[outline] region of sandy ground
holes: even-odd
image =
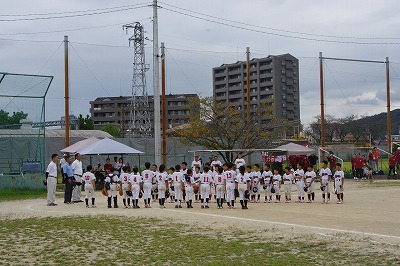
[[[196,224],[200,226],[209,226],[213,228],[222,228],[262,230],[272,230],[273,234],[292,235],[312,235],[325,238],[338,237],[344,237],[370,243],[389,245],[400,252],[400,186],[370,188],[357,182],[347,181],[345,185],[344,204],[335,204],[335,197],[330,204],[321,204],[321,192],[316,190],[316,203],[274,203],[270,204],[262,203],[251,203],[248,210],[243,210],[238,207],[233,210],[225,208],[221,210],[217,208],[214,202],[209,209],[200,209],[199,203],[194,203],[194,209],[187,209],[185,204],[183,209],[175,209],[172,203],[168,203],[166,209],[160,209],[157,202],[153,204],[151,209],[144,209],[142,200],[140,200],[142,209],[122,209],[122,199],[119,196],[119,209],[106,209],[106,197],[97,192],[97,208],[86,209],[84,203],[68,205],[62,203],[62,194],[56,195],[59,205],[54,207],[46,206],[46,200],[42,199],[6,202],[0,202],[0,219],[14,219],[32,217],[44,217],[82,215],[122,215],[130,218],[137,217],[152,217],[185,223]],[[297,194],[293,190],[292,199]]]

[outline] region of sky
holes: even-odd
[[[306,125],[320,112],[319,79],[319,51],[325,57],[385,61],[388,56],[391,86],[391,110],[400,108],[400,56],[399,52],[400,40],[400,6],[396,0],[373,1],[339,0],[335,1],[257,0],[248,1],[230,0],[204,0],[200,1],[180,0],[158,2],[159,42],[165,42],[166,52],[166,81],[168,93],[196,93],[203,97],[212,96],[212,67],[245,59],[246,47],[250,47],[251,58],[259,58],[274,55],[289,53],[299,59],[300,109],[302,123]],[[35,0],[29,1],[15,0],[2,2],[0,13],[0,72],[52,75],[54,79],[46,99],[46,121],[57,120],[64,114],[64,52],[63,39],[65,34],[69,37],[70,109],[72,114],[89,114],[90,101],[98,97],[131,95],[133,52],[128,41],[133,32],[121,29],[124,24],[140,22],[146,31],[146,62],[151,66],[146,76],[148,93],[153,95],[152,78],[152,41],[153,37],[151,1],[139,0],[123,1],[83,0]],[[385,64],[324,60],[325,113],[339,118],[350,115],[363,116],[386,112],[386,101]],[[18,108],[24,111],[32,107],[33,103],[28,101],[19,101]],[[0,108],[14,106],[0,102]]]

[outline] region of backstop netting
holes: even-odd
[[[45,163],[45,97],[52,81],[54,77],[50,76],[29,75],[6,73],[0,72],[0,173],[5,174],[19,174],[25,172],[40,172],[44,171]]]

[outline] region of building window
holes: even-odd
[[[286,86],[282,86],[282,91],[286,91]]]
[[[287,65],[286,64],[285,61],[282,61],[281,64],[283,66]]]
[[[284,79],[283,77],[281,80],[282,83],[285,83],[286,81],[285,77]]]
[[[286,104],[284,103],[282,103],[282,107],[285,108],[286,106]]]
[[[283,68],[281,71],[282,74],[286,74],[286,72]]]
[[[293,89],[294,92],[297,92],[298,90],[295,86]]]

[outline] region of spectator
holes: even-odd
[[[110,170],[112,166],[112,164],[110,162],[110,158],[108,158],[107,157],[106,162],[104,165],[104,170],[107,174],[107,170]]]
[[[395,152],[396,161],[396,165],[397,171],[399,170],[400,166],[400,148],[399,146]]]
[[[335,158],[333,151],[329,151],[328,159],[329,163],[329,167],[332,173],[333,175],[335,171],[336,160],[336,156]]]
[[[378,171],[378,167],[380,159],[380,153],[377,148],[378,147],[374,147],[373,149],[374,159],[376,163],[374,171]]]
[[[311,167],[312,166],[315,170],[315,167],[317,163],[318,157],[314,154],[312,154],[308,156],[308,160]]]
[[[388,180],[391,176],[391,172],[393,175],[392,174],[393,179],[397,179],[395,177],[396,175],[395,168],[397,161],[397,159],[395,155],[393,153],[389,158],[389,165]]]
[[[356,162],[357,156],[356,154],[353,154],[351,160],[352,171],[352,175],[355,180],[357,179],[356,174],[356,164],[355,166]]]
[[[363,171],[364,161],[359,152],[356,157],[355,163],[356,177],[355,179],[358,180],[362,178],[363,176]]]
[[[377,169],[376,163],[375,160],[373,148],[372,150],[371,148],[368,154],[368,159],[369,165],[372,169],[374,172],[376,168]]]

